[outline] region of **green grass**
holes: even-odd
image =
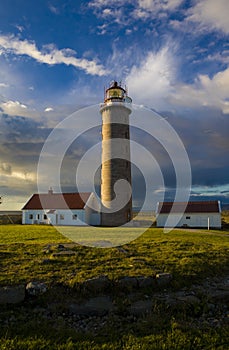
[[[2,339],[0,346],[0,350],[43,350],[41,349],[50,350],[204,350],[224,350],[228,349],[227,335],[224,330],[216,331],[197,331],[193,332],[189,331],[185,332],[177,329],[172,329],[168,332],[163,334],[157,334],[146,336],[138,336],[131,334],[132,333],[110,340],[105,340],[101,338],[86,337],[82,338],[82,336],[77,339],[77,337],[71,336],[66,339],[61,339],[60,334],[57,335],[56,339],[48,339],[42,336],[33,338],[29,337],[22,338],[18,337],[11,339]]]
[[[94,248],[76,245],[73,248],[77,255],[68,257],[53,257],[52,255],[59,243],[67,243],[72,242],[50,226],[5,225],[0,227],[0,261],[2,265],[0,276],[0,285],[25,283],[32,279],[40,279],[50,283],[54,280],[71,286],[88,278],[104,274],[113,279],[128,275],[132,276],[141,275],[149,276],[159,272],[170,272],[174,275],[177,286],[181,287],[185,280],[192,279],[192,281],[224,273],[228,267],[229,238],[226,231],[210,231],[210,235],[207,231],[197,231],[174,230],[165,234],[162,229],[150,228],[139,238],[123,246],[127,253],[122,253],[116,248]],[[105,236],[105,229],[101,229],[103,237],[110,240],[115,233],[109,228]],[[131,237],[131,228],[121,228],[119,234]],[[82,238],[90,229],[91,228],[78,228],[79,234]],[[50,254],[44,254],[44,249],[48,244],[52,244]],[[44,259],[50,258],[50,264],[43,264]],[[96,240],[94,232],[93,234],[94,240]]]
[[[165,234],[162,229],[150,228],[141,236],[130,243],[123,246],[124,252],[114,247],[109,249],[88,247],[73,244],[71,248],[75,251],[76,255],[67,257],[53,257],[52,253],[56,252],[58,244],[72,242],[60,233],[53,227],[46,226],[0,225],[0,286],[26,283],[32,280],[39,280],[45,282],[53,287],[61,285],[65,290],[66,286],[73,291],[75,286],[88,278],[104,274],[114,280],[124,276],[151,276],[158,272],[171,272],[174,277],[171,289],[178,290],[183,287],[188,287],[192,283],[200,283],[208,277],[222,276],[228,272],[229,242],[228,231],[173,230]],[[124,317],[119,325],[111,318],[105,328],[96,335],[77,333],[74,329],[61,321],[42,319],[33,313],[33,309],[37,302],[43,308],[54,300],[59,301],[62,296],[52,295],[51,288],[47,295],[37,301],[17,306],[3,307],[0,313],[0,335],[1,339],[0,350],[6,349],[51,350],[57,349],[124,350],[158,350],[162,349],[167,350],[222,350],[227,349],[228,333],[226,326],[218,329],[207,327],[200,330],[192,322],[196,315],[191,315],[190,310],[168,309],[162,304],[158,304],[153,313],[134,322],[128,322]],[[78,228],[78,237],[85,241],[90,242],[92,236],[94,241],[98,239],[94,230]],[[104,230],[100,231],[100,238],[108,240],[115,239],[113,229]],[[121,228],[118,235],[135,235],[130,228]],[[18,321],[7,326],[3,321],[11,317],[11,311]],[[50,259],[48,264],[43,263],[44,259]],[[50,244],[50,249],[47,253],[46,247]]]

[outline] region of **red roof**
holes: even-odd
[[[173,213],[183,213],[181,212],[188,213],[216,213],[220,212],[220,205],[218,201],[192,201],[187,203],[185,202],[159,202],[157,212],[163,214],[170,213],[173,205]]]
[[[52,209],[83,209],[91,193],[86,192],[84,193],[53,193],[37,194],[33,194],[32,196],[22,209],[22,210],[35,209],[33,210]]]

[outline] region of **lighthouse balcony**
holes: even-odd
[[[120,106],[124,107],[123,106],[129,109],[131,108],[131,100],[130,102],[125,99],[114,99],[110,100],[110,99],[106,101],[105,102],[100,104],[100,108],[102,109],[106,107],[113,106]]]

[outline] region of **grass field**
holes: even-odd
[[[0,225],[0,286],[25,284],[32,280],[44,281],[48,285],[61,285],[73,291],[77,284],[89,278],[104,274],[113,280],[126,276],[151,276],[159,272],[168,272],[173,274],[173,280],[171,290],[176,291],[182,288],[188,288],[194,283],[200,283],[207,278],[211,278],[228,274],[229,231],[222,231],[174,230],[165,234],[162,229],[151,228],[138,238],[119,249],[114,247],[108,249],[87,247],[77,244],[69,245],[76,255],[67,257],[53,256],[53,252],[58,251],[58,244],[72,242],[52,227],[42,226]],[[0,349],[87,349],[93,350],[108,349],[112,350],[147,349],[189,350],[210,349],[227,350],[228,332],[227,326],[217,329],[206,327],[200,330],[189,322],[190,315],[184,310],[170,310],[164,309],[163,305],[158,305],[153,314],[139,320],[132,324],[123,318],[121,325],[118,329],[116,323],[104,328],[102,333],[97,335],[89,334],[81,334],[60,322],[47,321],[43,322],[33,314],[34,304],[25,306],[12,306],[2,309],[1,314],[2,325],[0,330],[1,338]],[[12,317],[12,313],[19,320],[15,324],[5,323],[6,319]],[[85,239],[86,229],[78,228],[80,236]],[[103,238],[112,239],[114,233],[111,229]],[[123,229],[118,233],[131,235],[131,229]],[[44,298],[36,302],[42,307],[48,302]],[[28,321],[24,322],[23,315],[27,312],[31,316]],[[49,259],[50,264],[44,264],[44,259]]]

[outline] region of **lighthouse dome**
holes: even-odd
[[[117,83],[117,81],[113,81],[115,82],[112,82],[110,87],[106,89],[105,94],[104,102],[110,102],[108,101],[115,102],[115,101],[122,102],[129,102],[129,104],[132,100],[127,96],[127,94],[126,90]]]

